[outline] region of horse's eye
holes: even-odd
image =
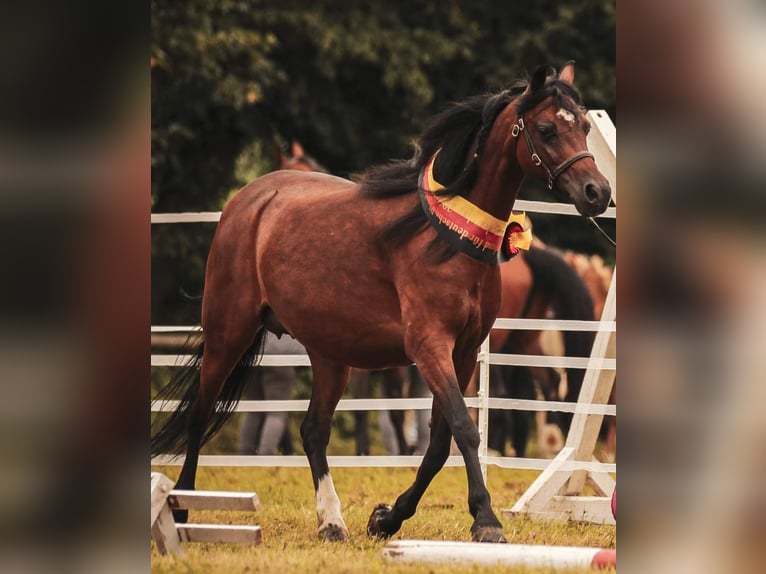
[[[583,129],[585,134],[588,135],[590,132],[592,127],[590,122],[585,122],[583,125]]]
[[[540,124],[537,128],[542,138],[546,141],[548,141],[556,137],[557,133],[555,127],[549,124]]]

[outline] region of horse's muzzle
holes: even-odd
[[[582,188],[581,192],[578,196],[574,198],[575,207],[583,216],[590,217],[599,215],[607,209],[611,198],[611,187],[607,181],[599,182],[591,180],[585,183]]]

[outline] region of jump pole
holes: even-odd
[[[400,540],[390,542],[383,548],[383,557],[388,560],[402,562],[421,562],[446,564],[469,564],[523,566],[534,568],[616,568],[616,551],[598,548],[537,545],[505,544],[488,544],[482,543],[420,540]]]

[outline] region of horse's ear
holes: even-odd
[[[281,169],[284,167],[285,161],[282,148],[278,141],[275,139],[273,139],[271,149],[271,158],[273,162],[273,165],[278,166],[277,169]]]
[[[291,149],[292,157],[295,158],[303,157],[305,155],[302,147],[301,144],[296,141],[293,141],[292,144]]]
[[[560,80],[569,84],[574,84],[574,69],[575,61],[569,61],[562,69],[559,75]]]
[[[533,74],[529,89],[529,91],[533,93],[542,88],[550,74],[550,66],[544,65],[546,66],[539,66]]]

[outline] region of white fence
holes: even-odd
[[[616,415],[616,405],[593,404],[589,405],[569,402],[494,398],[489,395],[489,373],[480,368],[479,396],[464,398],[468,408],[478,408],[482,419],[488,416],[488,409],[496,409]],[[478,364],[539,366],[567,368],[592,368],[616,370],[615,359],[592,359],[584,357],[574,357],[489,353],[486,341],[478,358]],[[610,332],[616,329],[615,322],[547,320],[501,318],[496,321],[495,328],[504,329],[603,331]],[[284,467],[309,466],[305,456],[219,455],[200,455],[201,466]],[[341,399],[336,411],[425,410],[431,410],[432,398],[401,398],[397,399]],[[330,467],[367,467],[418,466],[423,456],[329,456]],[[309,400],[241,400],[235,412],[306,412]],[[485,469],[488,464],[504,468],[544,470],[550,459],[508,457],[491,457],[486,455],[486,432],[481,432],[480,460]],[[263,355],[260,366],[310,366],[309,356],[305,355]],[[156,367],[174,367],[184,365],[190,357],[186,355],[158,355],[151,355],[151,366]],[[586,463],[573,461],[562,466],[562,470],[584,470],[604,472],[616,472],[616,464]],[[179,401],[167,401],[163,403],[153,403],[152,412],[165,412],[175,410]],[[153,333],[188,332],[190,327],[152,326]],[[157,464],[181,464],[184,457],[162,456],[152,460]],[[463,466],[462,456],[450,456],[446,466]]]
[[[616,360],[602,357],[570,357],[489,353],[488,338],[482,346],[478,357],[479,369],[479,396],[465,398],[466,406],[478,409],[481,442],[479,457],[486,476],[487,464],[503,468],[544,470],[551,464],[549,459],[486,456],[488,409],[510,409],[534,411],[551,411],[616,416],[616,405],[494,398],[489,396],[489,365],[506,365],[607,370],[616,370]],[[604,111],[595,110],[588,113],[594,127],[589,138],[589,146],[614,191],[614,127]],[[494,329],[615,332],[616,321],[575,321],[543,319],[498,318]],[[308,466],[306,456],[216,455],[201,455],[198,462],[201,466],[284,467]],[[404,398],[400,399],[341,399],[336,411],[378,410],[422,410],[431,408],[431,398]],[[423,456],[328,456],[330,467],[368,467],[419,466]],[[308,400],[246,401],[239,402],[236,412],[306,412]],[[218,222],[221,212],[151,214],[151,224]],[[579,216],[574,206],[567,204],[517,200],[513,209],[527,212]],[[616,473],[616,464],[572,460],[559,462],[557,468],[562,471],[578,470],[603,473]],[[308,355],[266,355],[259,364],[263,366],[310,366]],[[189,357],[182,355],[151,355],[151,367],[170,367],[183,365]],[[200,328],[192,326],[152,326],[152,333],[185,332]],[[184,457],[159,456],[151,461],[155,464],[181,464]],[[163,405],[153,403],[152,412],[172,410],[178,402],[169,401]],[[463,466],[462,456],[450,456],[445,466]],[[616,219],[616,208],[611,207],[600,217]],[[606,159],[612,169],[604,170],[602,159]]]

